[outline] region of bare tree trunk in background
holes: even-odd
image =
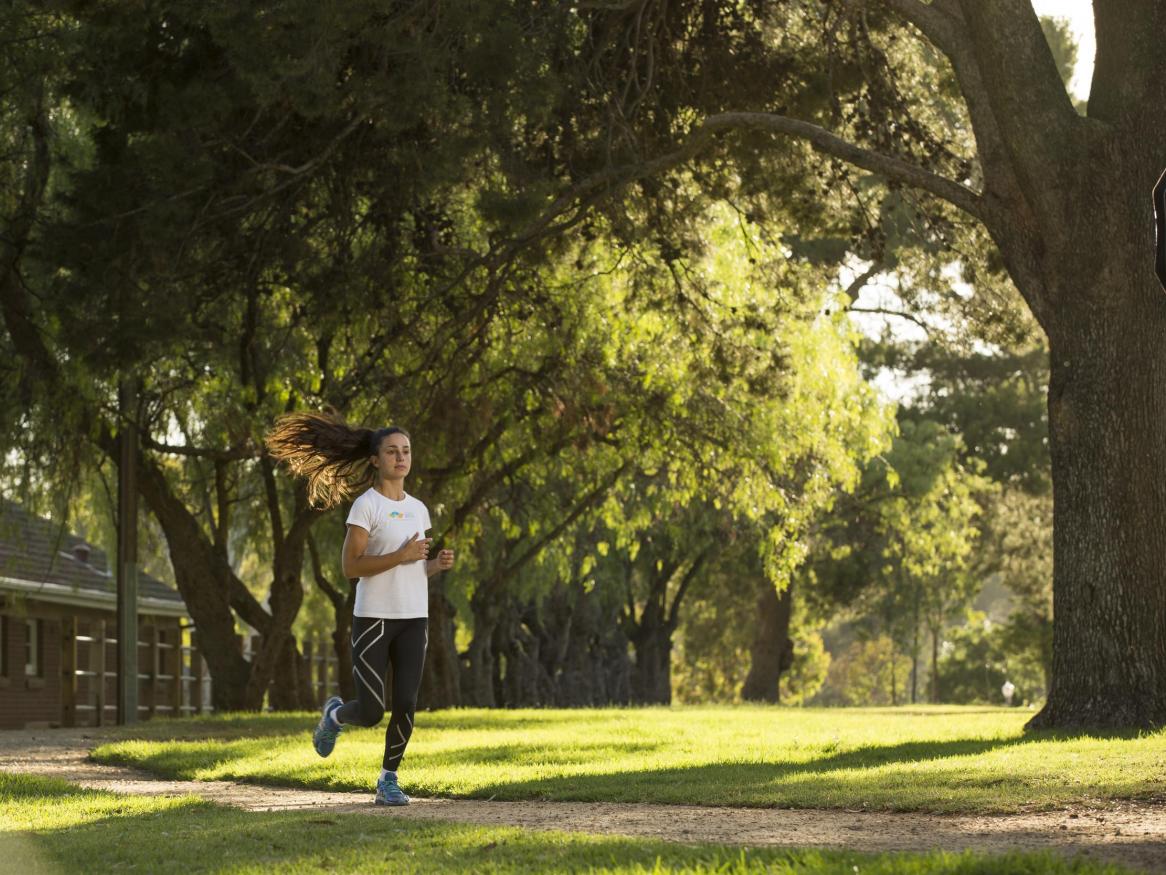
[[[775,702],[780,701],[780,676],[793,665],[793,644],[789,634],[792,611],[792,581],[780,594],[769,580],[762,578],[757,589],[757,623],[751,650],[751,661],[749,670],[742,689],[742,698],[748,701]]]
[[[445,575],[439,575],[429,580],[429,604],[428,647],[419,700],[421,708],[432,709],[456,707],[462,704],[459,675],[460,669],[455,637],[456,632],[454,608],[445,595],[443,581]]]

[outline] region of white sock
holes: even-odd
[[[392,777],[395,781],[397,776],[395,771],[391,771],[386,769],[382,769],[379,780],[382,781],[387,777]]]
[[[341,706],[339,705],[331,709],[328,713],[328,717],[331,722],[338,730],[342,724],[338,719],[338,712]]]

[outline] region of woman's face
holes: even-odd
[[[382,479],[387,480],[403,480],[408,474],[411,468],[411,448],[409,438],[401,433],[393,433],[382,439],[376,456],[373,457],[373,464],[378,470]]]

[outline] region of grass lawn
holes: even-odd
[[[674,872],[731,875],[846,875],[880,873],[974,875],[1068,875],[1117,875],[1128,870],[1081,860],[1070,862],[1043,853],[991,857],[967,854],[865,855],[843,852],[752,850],[715,846],[689,846],[650,841],[520,831],[516,829],[415,822],[395,817],[354,814],[324,816],[311,812],[241,812],[190,798],[129,797],[80,789],[54,779],[0,773],[0,871],[18,871],[25,875],[132,870],[153,873],[316,873],[320,872],[467,873],[641,873]]]
[[[1166,793],[1166,732],[1093,736],[1022,732],[1028,713],[1010,709],[942,706],[888,709],[804,709],[742,706],[571,710],[455,710],[420,713],[400,778],[410,794],[507,799],[634,801],[718,805],[908,809],[954,812],[1005,812],[1121,798],[1148,798]],[[137,766],[178,778],[237,780],[332,789],[370,789],[380,765],[384,727],[345,731],[330,759],[321,760],[310,747],[310,731],[316,716],[252,715],[163,723],[142,730],[151,737],[105,743],[95,753],[96,760]]]

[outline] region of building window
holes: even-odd
[[[25,675],[31,677],[43,677],[43,621],[39,619],[27,619],[26,623],[25,648]]]

